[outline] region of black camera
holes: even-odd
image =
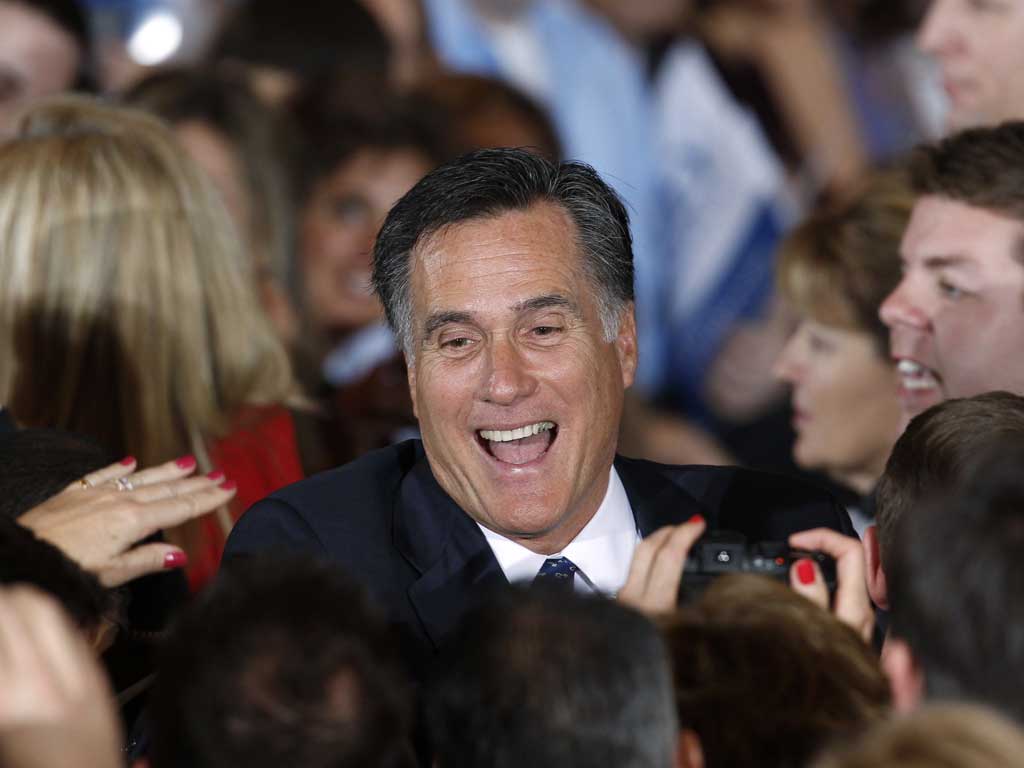
[[[834,594],[836,586],[836,572],[834,559],[822,553],[795,549],[784,542],[766,542],[748,543],[746,537],[736,532],[720,530],[705,533],[692,547],[685,564],[680,593],[680,602],[687,602],[705,589],[715,577],[728,573],[751,573],[772,577],[788,583],[790,566],[798,560],[806,557],[819,565],[830,594]]]

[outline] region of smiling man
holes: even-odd
[[[991,128],[972,129],[917,150],[910,163],[912,185],[918,197],[901,245],[904,277],[879,312],[891,331],[890,346],[901,375],[900,396],[906,416],[913,416],[946,398],[971,396],[999,389],[1024,395],[1024,153],[1024,123],[1018,122]]]
[[[703,516],[709,526],[737,530],[753,541],[783,540],[794,531],[821,526],[852,532],[846,513],[823,494],[787,479],[726,467],[670,467],[615,456],[624,392],[631,385],[638,361],[633,302],[633,260],[627,213],[618,197],[587,165],[555,164],[523,150],[483,150],[432,171],[392,208],[376,240],[373,281],[408,362],[409,384],[423,440],[402,443],[290,487],[255,505],[239,522],[227,545],[228,558],[266,549],[297,550],[339,561],[357,575],[384,605],[423,664],[442,644],[465,610],[488,589],[510,582],[537,579],[576,590],[614,595],[625,586],[637,544],[656,530]],[[647,548],[639,568],[656,553]]]

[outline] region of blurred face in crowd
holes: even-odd
[[[371,286],[372,248],[377,232],[391,206],[431,169],[432,165],[418,150],[410,149],[367,149],[358,151],[332,173],[316,182],[301,218],[302,262],[305,295],[315,323],[328,331],[347,331],[366,325],[382,317],[382,309]]]
[[[873,336],[869,333],[826,324],[804,317],[784,348],[776,364],[776,375],[791,384],[796,440],[793,457],[803,468],[823,470],[862,493],[869,492],[882,472],[890,451],[901,430],[902,423],[893,365],[880,352]]]
[[[31,105],[43,98],[70,89],[75,83],[81,55],[75,39],[43,13],[19,3],[0,0],[0,140],[14,134],[18,117]]]
[[[1019,75],[1024,69],[1024,0],[933,0],[918,34],[918,45],[937,60],[941,68],[944,88],[949,100],[948,123],[951,131],[974,125],[999,123],[1011,118],[1024,119],[1024,79]]]
[[[891,330],[891,352],[900,369],[900,398],[907,415],[912,416],[947,398],[971,396],[994,390],[1005,390],[1024,395],[1024,266],[1020,263],[1024,226],[1019,220],[942,197],[925,195],[916,204],[900,248],[905,272],[900,284],[881,306],[881,317]]]
[[[475,520],[539,553],[557,552],[592,518],[605,494],[615,450],[624,391],[632,382],[636,364],[636,336],[631,307],[623,312],[616,338],[606,342],[593,283],[585,274],[574,223],[561,207],[543,202],[528,209],[453,225],[416,247],[412,272],[412,357],[409,368],[410,387],[432,471],[448,494]]]

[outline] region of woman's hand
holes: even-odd
[[[868,594],[866,582],[866,567],[863,548],[860,541],[829,529],[819,528],[790,535],[789,544],[796,548],[811,551],[819,551],[834,558],[836,562],[837,587],[832,613],[841,621],[854,628],[866,642],[870,643],[875,619],[874,610]],[[802,559],[793,564],[790,570],[790,582],[793,589],[817,604],[826,611],[830,609],[828,591],[822,574],[816,564],[810,559]]]
[[[106,587],[117,586],[141,576],[168,568],[182,567],[188,562],[185,553],[178,547],[166,543],[134,544],[159,530],[175,526],[207,513],[228,502],[236,493],[235,483],[225,481],[223,474],[215,472],[206,477],[189,477],[196,469],[196,460],[190,456],[135,473],[135,459],[128,459],[91,473],[20,517],[17,522],[33,531],[35,535],[55,545],[85,569],[95,574]]]

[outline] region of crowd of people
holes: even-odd
[[[231,766],[806,768],[1024,766],[1024,616],[1014,602],[1024,582],[1024,88],[1024,0],[900,2],[612,0],[239,0],[191,9],[208,28],[178,61],[159,67],[134,64],[97,35],[98,9],[74,0],[0,1],[0,768],[227,768]]]

